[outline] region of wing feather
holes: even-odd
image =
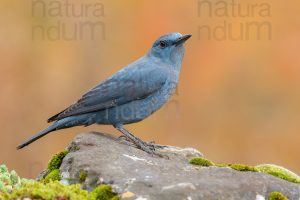
[[[164,68],[141,66],[132,66],[118,72],[110,78],[95,87],[82,96],[78,101],[67,108],[61,112],[48,119],[48,123],[49,122],[65,118],[66,117],[78,115],[98,111],[120,105],[125,104],[132,101],[145,98],[150,95],[154,93],[162,87],[167,79],[167,72]]]

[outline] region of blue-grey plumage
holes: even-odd
[[[86,93],[75,103],[63,111],[52,117],[47,122],[55,121],[52,125],[35,135],[25,142],[16,148],[20,149],[47,134],[56,130],[77,126],[87,126],[93,124],[109,124],[114,126],[126,136],[129,134],[133,137],[122,125],[137,122],[142,120],[149,116],[167,102],[177,86],[182,62],[185,50],[183,44],[192,35],[182,35],[179,33],[170,33],[157,39],[150,50],[147,54],[116,73]],[[146,144],[139,140],[138,146]],[[134,140],[139,138],[128,138]]]

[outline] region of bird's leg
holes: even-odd
[[[125,136],[126,135],[122,135],[118,137],[120,140],[124,141],[125,144],[126,142],[126,144],[134,147],[139,148],[134,142],[133,144],[133,141]],[[155,149],[162,149],[166,147],[165,145],[160,145],[155,143],[155,141],[150,141],[146,143],[149,143],[147,144],[153,145]]]
[[[123,133],[122,135],[117,138],[121,140],[128,145],[133,147],[138,148],[135,144],[134,142],[133,144],[133,141],[125,136]]]
[[[125,137],[133,142],[136,146],[138,148],[152,155],[156,155],[162,157],[162,155],[161,155],[156,152],[155,151],[155,145],[151,144],[153,143],[148,143],[143,141],[137,137],[132,134],[128,131],[121,125],[115,125],[114,127],[122,133]]]

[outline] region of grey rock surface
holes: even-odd
[[[91,190],[95,185],[103,183],[112,185],[114,190],[123,196],[123,199],[156,200],[164,199],[177,200],[243,200],[259,200],[268,199],[268,193],[275,191],[281,192],[291,200],[299,200],[300,196],[300,184],[292,183],[272,176],[267,174],[255,172],[241,172],[229,168],[213,167],[200,167],[189,164],[190,158],[202,156],[202,154],[196,150],[191,148],[181,148],[168,146],[160,150],[161,153],[168,156],[164,158],[154,157],[134,147],[124,144],[124,141],[107,134],[93,132],[78,135],[69,146],[70,153],[65,157],[61,166],[61,171],[62,181],[68,184],[75,183],[81,183],[86,189]],[[88,177],[84,180],[80,180],[79,175],[83,172],[86,172]]]

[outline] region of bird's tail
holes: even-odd
[[[34,135],[30,138],[21,144],[17,146],[17,149],[21,149],[26,146],[30,144],[40,138],[53,131],[57,129],[58,125],[57,127],[56,123],[55,123],[51,125],[38,133]]]
[[[21,149],[26,146],[30,144],[40,138],[44,136],[53,131],[70,127],[83,125],[87,126],[93,123],[93,116],[85,117],[87,116],[81,115],[83,116],[69,117],[56,121],[51,125],[38,133],[34,135],[30,138],[21,144],[17,146],[17,149]]]

